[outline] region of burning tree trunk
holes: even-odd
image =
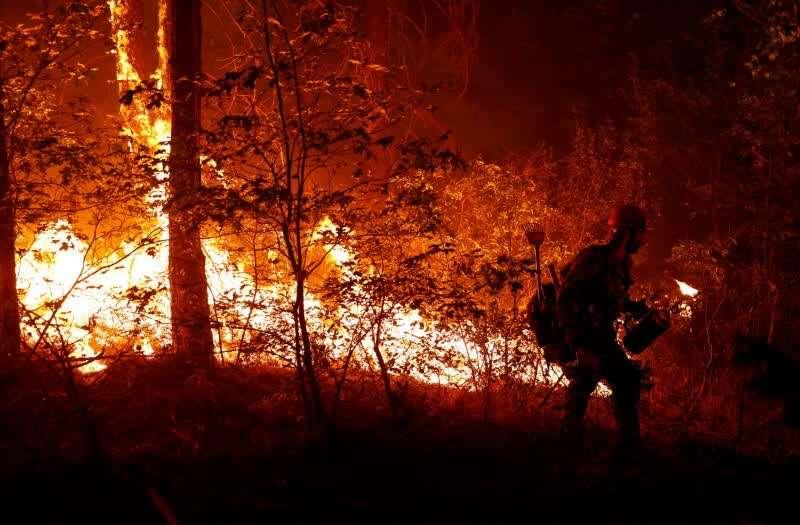
[[[205,261],[199,234],[199,220],[190,205],[194,196],[201,185],[201,174],[196,133],[200,126],[200,98],[194,79],[201,69],[201,4],[199,0],[170,0],[171,68],[170,82],[173,95],[169,186],[171,205],[169,228],[169,273],[171,296],[172,338],[175,354],[196,366],[210,367],[213,349],[212,333],[210,328]]]
[[[15,253],[15,224],[14,201],[11,182],[10,164],[7,147],[4,103],[2,98],[3,90],[0,84],[0,299],[0,356],[0,368],[6,363],[9,357],[19,352],[20,338],[19,313],[16,286]]]

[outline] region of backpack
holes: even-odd
[[[555,285],[552,283],[542,284],[541,295],[539,290],[536,291],[528,304],[526,313],[528,325],[535,335],[536,339],[538,345],[543,347],[547,345],[558,343],[560,340],[557,320],[556,319],[556,305],[557,297]]]
[[[560,364],[567,363],[575,359],[575,354],[565,341],[563,331],[556,317],[557,299],[557,288],[553,282],[542,285],[541,295],[538,289],[527,305],[526,317],[528,325],[535,335],[538,346],[542,348],[545,360],[549,363]]]

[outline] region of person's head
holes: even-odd
[[[646,219],[643,211],[638,206],[630,205],[622,205],[613,209],[608,219],[608,224],[612,242],[619,242],[624,243],[624,248],[626,253],[631,254],[636,253],[645,241],[645,235],[647,228]]]

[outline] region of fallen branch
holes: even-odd
[[[168,525],[178,525],[178,521],[174,513],[169,505],[166,501],[154,488],[150,487],[147,491],[148,496],[156,508],[164,519],[165,523]]]

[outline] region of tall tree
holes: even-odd
[[[201,246],[198,217],[192,210],[191,202],[201,187],[201,169],[198,152],[197,133],[200,127],[200,97],[195,80],[201,69],[201,4],[199,0],[170,0],[171,68],[170,80],[172,97],[172,115],[169,187],[170,196],[169,211],[169,273],[171,296],[172,337],[175,354],[195,366],[207,367],[211,365],[213,343],[210,325],[205,259]]]

